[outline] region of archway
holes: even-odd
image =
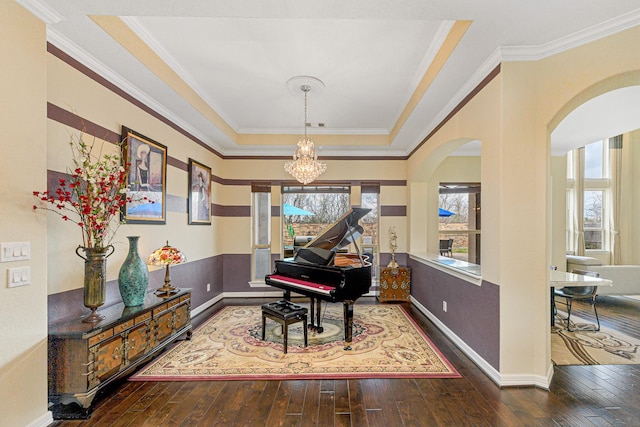
[[[555,265],[564,270],[566,265],[567,199],[567,152],[597,141],[604,141],[617,135],[624,135],[625,156],[630,153],[627,143],[640,148],[640,71],[633,71],[608,78],[585,89],[561,108],[548,125],[551,160],[550,176],[551,175],[550,197],[552,208],[551,220],[548,229],[550,245],[550,264]],[[630,246],[636,246],[640,241],[640,230],[628,220],[627,228],[623,234],[627,239],[634,239],[635,243],[627,242]],[[637,147],[633,156],[624,158],[624,167],[629,174],[629,168],[637,169],[640,160]],[[629,199],[637,199],[640,188],[632,188],[626,187],[622,196],[628,198],[623,209],[632,208],[633,204],[628,202]],[[610,249],[606,246],[598,256],[608,261]],[[636,215],[632,212],[626,212],[628,218]]]
[[[435,148],[426,157],[421,166],[417,168],[412,178],[411,191],[411,197],[412,203],[419,199],[424,204],[418,207],[413,206],[411,213],[411,253],[430,253],[437,254],[439,250],[438,229],[439,182],[480,182],[481,143],[478,139],[466,138],[459,138],[442,144]]]

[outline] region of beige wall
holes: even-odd
[[[409,161],[411,251],[419,251],[421,246],[432,240],[424,224],[428,222],[423,212],[434,210],[429,204],[427,181],[450,147],[467,137],[482,140],[481,168],[483,199],[482,278],[500,286],[500,338],[501,346],[500,369],[503,376],[531,375],[540,378],[546,377],[550,371],[548,319],[549,315],[547,272],[551,256],[551,219],[562,217],[548,208],[552,200],[549,180],[551,167],[549,143],[550,133],[571,110],[602,91],[592,87],[601,81],[609,79],[609,89],[630,84],[640,84],[633,70],[640,70],[640,52],[635,47],[640,36],[640,28],[635,28],[537,62],[502,64],[501,73],[452,119],[435,134]],[[622,74],[620,79],[610,77]]]
[[[48,102],[70,111],[87,120],[120,134],[122,126],[126,126],[167,147],[168,156],[188,165],[189,157],[212,168],[212,173],[218,177],[223,164],[220,158],[167,125],[75,69],[53,55],[47,55],[48,73]],[[181,248],[186,254],[189,262],[220,254],[224,249],[217,243],[216,230],[220,226],[215,218],[211,226],[189,226],[186,210],[186,203],[188,195],[188,174],[186,169],[167,165],[167,195],[179,198],[181,204],[177,211],[166,209],[166,225],[129,224],[121,225],[112,243],[116,250],[107,263],[107,280],[117,280],[118,271],[127,254],[128,244],[126,235],[140,235],[139,252],[144,257],[168,240],[171,245]],[[48,278],[50,295],[80,287],[84,267],[82,261],[73,253],[82,240],[77,225],[62,221],[53,214],[49,214],[49,228],[48,263],[50,267]],[[68,143],[71,135],[79,135],[79,131],[52,120],[48,120],[47,133],[49,151],[47,163],[50,170],[66,172],[71,163],[71,154]],[[213,184],[211,202],[219,204],[225,202],[217,184]],[[104,150],[115,151],[116,145],[105,143]],[[93,136],[85,136],[86,141],[91,141]]]
[[[45,26],[13,1],[1,0],[0,5],[0,57],[4,59],[0,72],[0,91],[2,98],[0,105],[0,126],[3,130],[0,161],[0,233],[3,242],[20,242],[27,241],[31,243],[31,260],[0,263],[0,373],[0,426],[23,426],[35,422],[44,423],[51,418],[47,411],[47,273],[46,250],[47,245],[46,218],[32,212],[33,199],[32,191],[39,189],[46,181],[46,54],[43,48],[45,40]],[[15,288],[7,288],[7,268],[31,267],[31,285]]]
[[[640,83],[640,52],[637,48],[640,28],[635,28],[537,62],[503,64],[500,75],[496,77],[407,161],[329,161],[324,180],[408,180],[408,186],[382,186],[380,204],[388,206],[408,204],[408,217],[381,217],[381,250],[385,252],[385,231],[393,224],[398,232],[399,252],[431,249],[436,200],[433,188],[439,166],[452,150],[474,138],[481,141],[480,180],[483,187],[483,279],[500,286],[500,371],[503,376],[533,375],[544,378],[550,371],[547,268],[556,244],[551,237],[551,224],[559,215],[549,207],[553,191],[548,179],[555,168],[549,157],[549,134],[568,112],[606,87]],[[3,425],[26,425],[46,416],[46,295],[77,288],[82,276],[82,263],[73,253],[81,234],[55,217],[31,211],[31,191],[45,189],[47,169],[66,171],[69,134],[76,131],[46,118],[46,101],[66,109],[119,134],[123,124],[167,146],[169,156],[187,164],[190,157],[212,167],[213,174],[225,180],[288,180],[279,160],[223,160],[46,52],[44,25],[11,1],[0,0],[0,56],[6,60],[2,70],[3,113],[2,174],[3,182],[0,208],[0,231],[5,241],[31,241],[32,260],[1,265],[0,278],[5,277],[7,267],[31,265],[32,285],[11,289],[1,286],[0,334],[3,349],[0,355],[0,407]],[[140,235],[140,253],[149,252],[169,239],[172,244],[186,249],[190,261],[227,253],[250,253],[250,218],[214,217],[212,227],[188,226],[185,212],[167,212],[167,225],[125,225],[118,231],[116,253],[109,259],[108,280],[114,280],[126,253],[126,235]],[[250,206],[250,187],[213,184],[212,203],[224,206]],[[186,170],[168,166],[168,193],[187,202]],[[636,213],[625,219],[633,238],[640,237]],[[640,212],[640,186],[633,185],[632,212]],[[630,169],[629,182],[640,182],[640,172]],[[632,262],[639,261],[640,249],[633,248]],[[629,135],[629,140],[640,141],[637,131]],[[634,158],[640,156],[639,150],[631,148]]]

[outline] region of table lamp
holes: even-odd
[[[167,296],[177,292],[177,288],[171,285],[171,282],[169,270],[170,265],[180,264],[186,262],[186,257],[179,249],[170,246],[167,241],[166,245],[156,250],[149,255],[147,262],[148,265],[162,265],[166,266],[166,270],[164,282],[164,286],[159,288],[154,292],[158,295],[163,296]]]

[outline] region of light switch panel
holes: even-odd
[[[8,271],[8,286],[9,288],[27,285],[31,284],[30,283],[30,267],[28,266],[26,267],[10,268],[6,271]]]
[[[30,259],[30,242],[10,242],[6,243],[0,243],[0,262],[8,262],[15,261],[26,260]]]

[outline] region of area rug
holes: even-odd
[[[571,317],[571,327],[573,332],[567,330],[566,313],[559,311],[555,319],[555,325],[552,329],[551,338],[551,352],[552,362],[556,365],[595,365],[618,364],[640,364],[640,341],[623,333],[603,327],[598,331],[589,330],[595,328],[596,324],[573,315]]]
[[[283,342],[280,324],[267,319],[265,340],[261,340],[261,306],[227,306],[194,331],[192,339],[180,343],[129,379],[133,381],[161,381],[294,379],[351,378],[456,378],[461,376],[453,366],[441,353],[400,305],[355,305],[354,310],[352,351],[344,351],[344,331],[341,304],[323,304],[322,312],[324,332],[320,334],[309,331],[308,346],[304,347],[302,322],[289,325],[288,354],[283,353]]]

